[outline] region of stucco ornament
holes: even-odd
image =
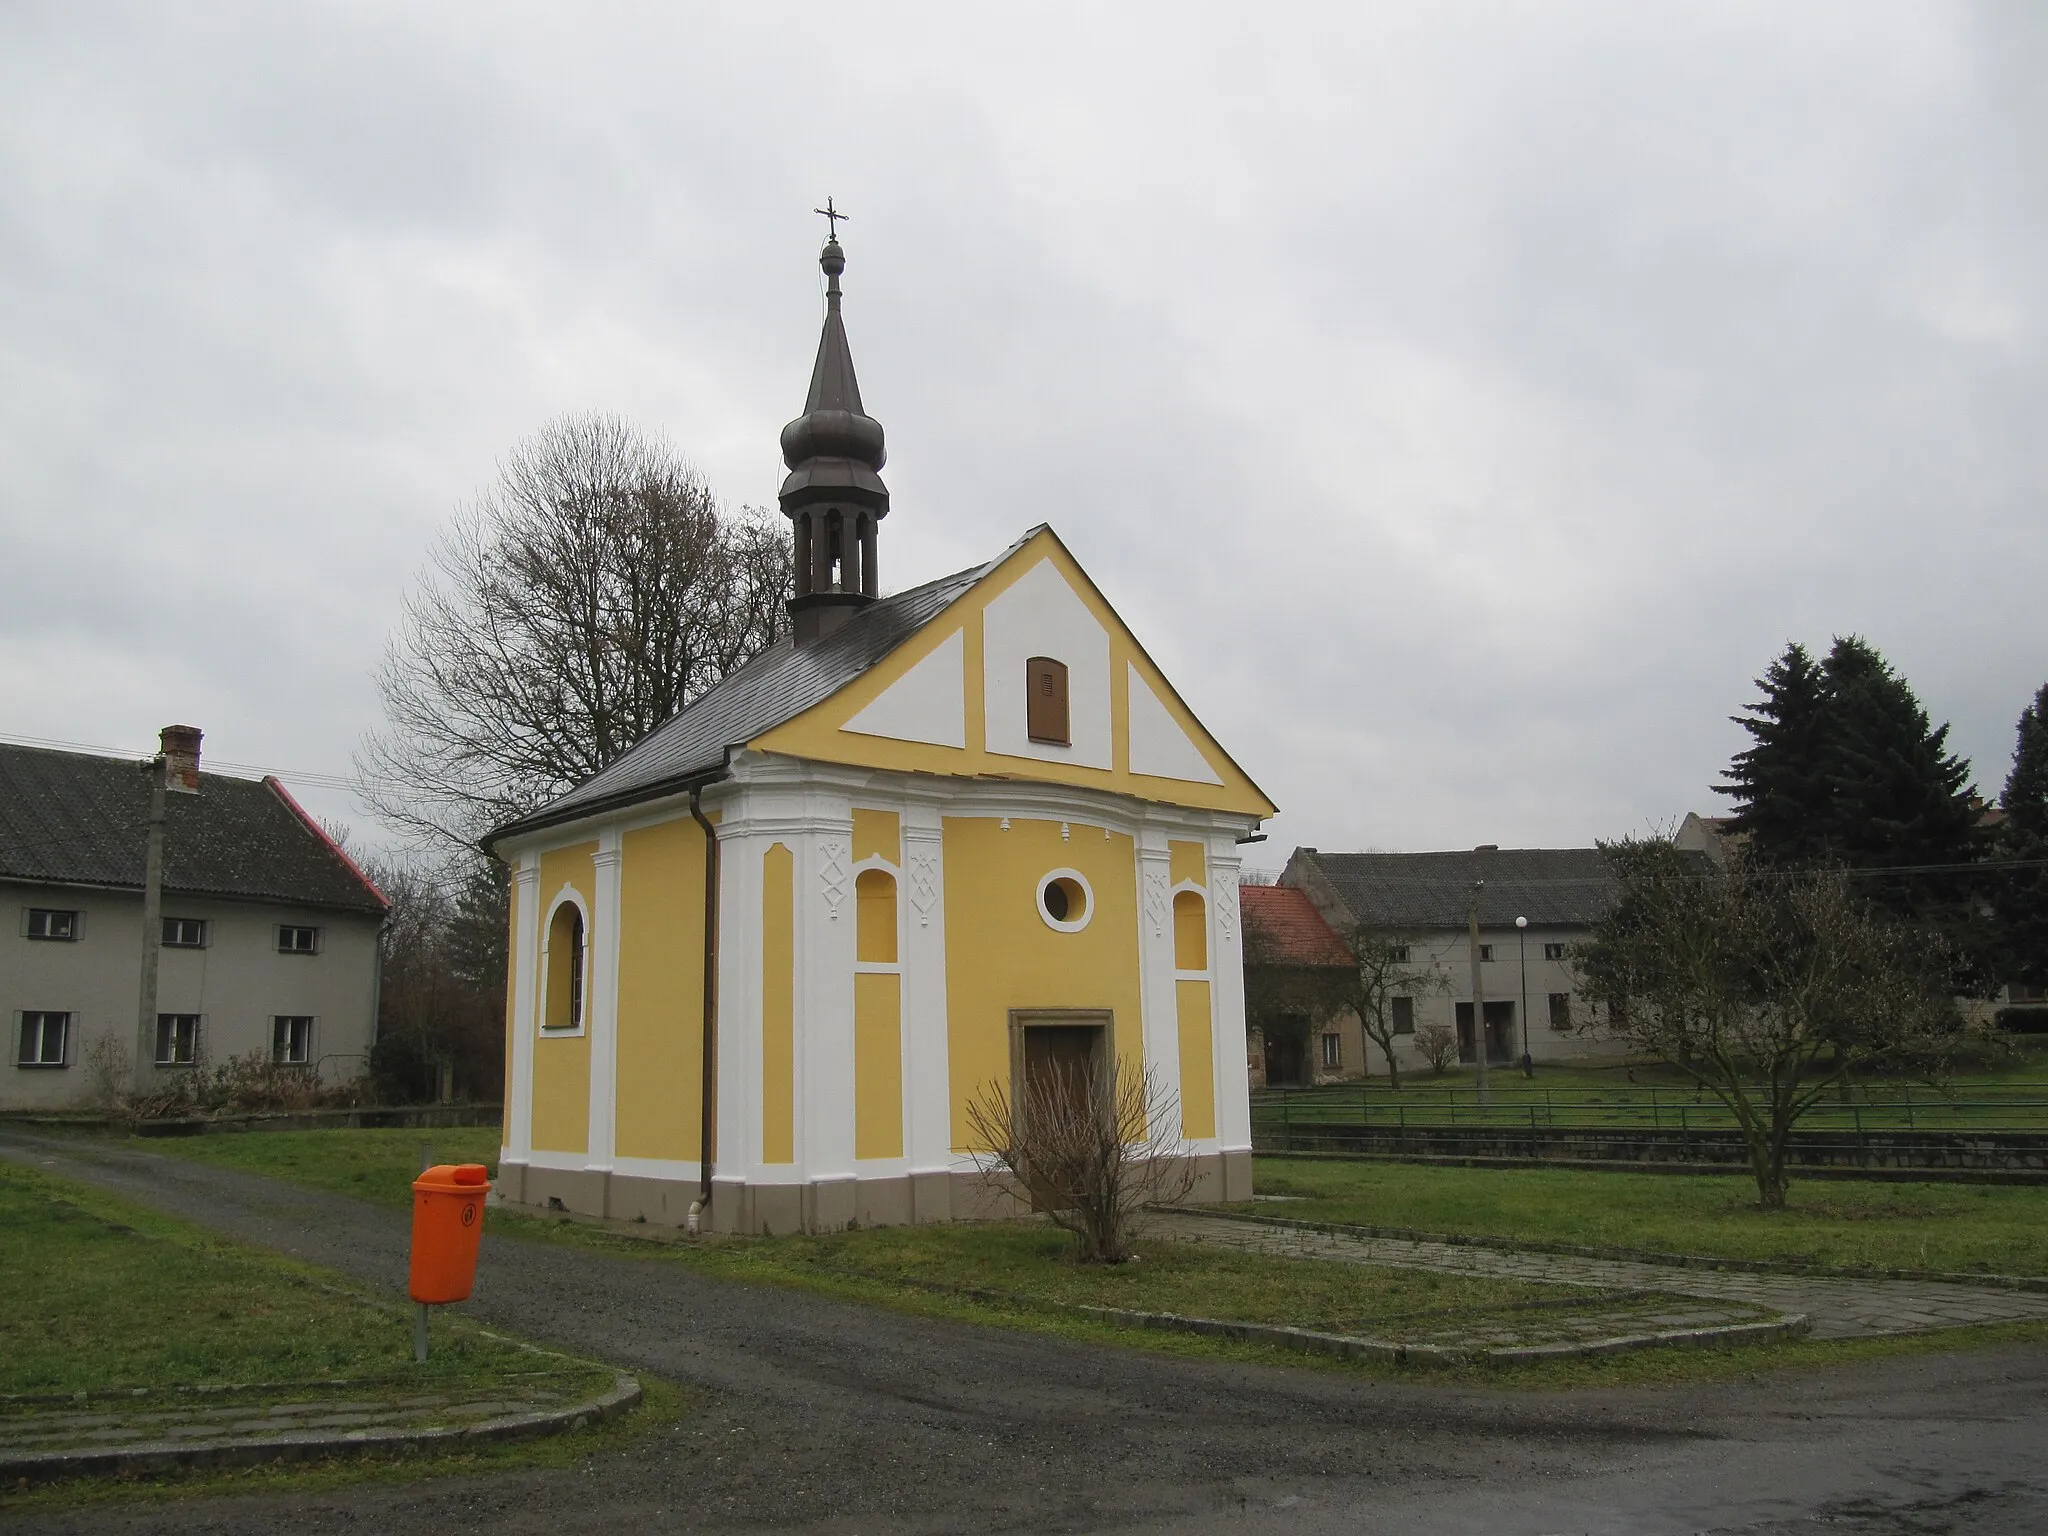
[[[929,927],[931,912],[938,900],[938,861],[933,855],[919,853],[911,855],[908,873],[911,905],[918,915],[920,927]]]
[[[1227,878],[1220,872],[1212,883],[1212,899],[1215,919],[1220,936],[1226,943],[1234,941],[1238,916],[1238,894],[1234,876]]]
[[[823,897],[827,905],[829,918],[836,922],[846,891],[847,869],[846,865],[847,845],[836,839],[819,843],[821,859],[819,874]]]
[[[1144,900],[1146,914],[1150,922],[1155,938],[1164,938],[1171,905],[1167,873],[1154,869],[1147,869],[1144,879]]]

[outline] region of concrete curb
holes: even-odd
[[[1481,1348],[1381,1341],[1279,1326],[1076,1304],[1071,1310],[1094,1315],[1128,1326],[1174,1331],[1280,1346],[1305,1353],[1384,1361],[1396,1364],[1443,1363],[1507,1364],[1604,1355],[1643,1349],[1768,1342],[1805,1335],[1812,1326],[1806,1314],[1785,1314],[1770,1320],[1717,1327],[1613,1336],[1605,1339],[1539,1345]]]
[[[1160,1212],[1366,1238],[1432,1243],[1507,1252],[1644,1263],[1670,1268],[1852,1280],[1911,1281],[1944,1283],[2035,1293],[2048,1293],[2048,1277],[1957,1273],[1913,1269],[1814,1265],[1787,1260],[1759,1260],[1667,1253],[1653,1250],[1568,1244],[1535,1239],[1521,1240],[1478,1235],[1434,1233],[1422,1230],[1235,1212],[1208,1207],[1157,1207]]]
[[[83,1475],[149,1474],[192,1469],[298,1462],[339,1453],[376,1453],[512,1441],[572,1431],[628,1413],[642,1402],[643,1391],[636,1377],[618,1372],[611,1388],[600,1396],[559,1409],[506,1415],[467,1426],[418,1429],[362,1429],[339,1432],[297,1432],[247,1439],[192,1443],[159,1441],[114,1448],[85,1448],[24,1455],[0,1454],[0,1482],[34,1484]]]

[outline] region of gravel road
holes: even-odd
[[[175,1500],[10,1520],[13,1532],[595,1532],[785,1530],[807,1532],[1381,1532],[1691,1536],[1695,1533],[2036,1533],[2048,1528],[2048,1349],[1928,1357],[1744,1387],[1522,1395],[1370,1383],[1331,1373],[1195,1361],[890,1313],[809,1296],[704,1279],[683,1266],[501,1239],[487,1242],[473,1311],[487,1321],[695,1389],[700,1410],[676,1426],[573,1471],[511,1473],[275,1499]],[[0,1131],[0,1155],[84,1179],[246,1240],[402,1290],[407,1233],[403,1214],[178,1159]]]

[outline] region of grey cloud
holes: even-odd
[[[734,502],[773,498],[776,431],[800,401],[817,320],[812,205],[830,191],[851,211],[848,321],[869,404],[890,430],[894,503],[882,563],[897,586],[987,557],[1036,520],[1056,524],[1207,721],[1284,808],[1271,847],[1581,841],[1708,808],[1754,676],[1786,639],[1861,630],[1900,664],[1995,789],[2018,710],[2044,676],[2043,229],[2039,68],[2048,34],[2026,7],[1820,6],[1044,9],[998,14],[922,7],[602,14],[508,7],[17,8],[0,21],[0,471],[0,663],[16,732],[137,744],[169,717],[199,718],[223,757],[338,770],[375,708],[366,673],[435,529],[518,437],[563,410],[617,409],[671,434]]]

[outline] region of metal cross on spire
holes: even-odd
[[[838,221],[849,220],[849,216],[837,211],[832,198],[828,196],[826,208],[812,210],[816,213],[827,218],[829,231],[828,239],[836,240],[836,225]]]

